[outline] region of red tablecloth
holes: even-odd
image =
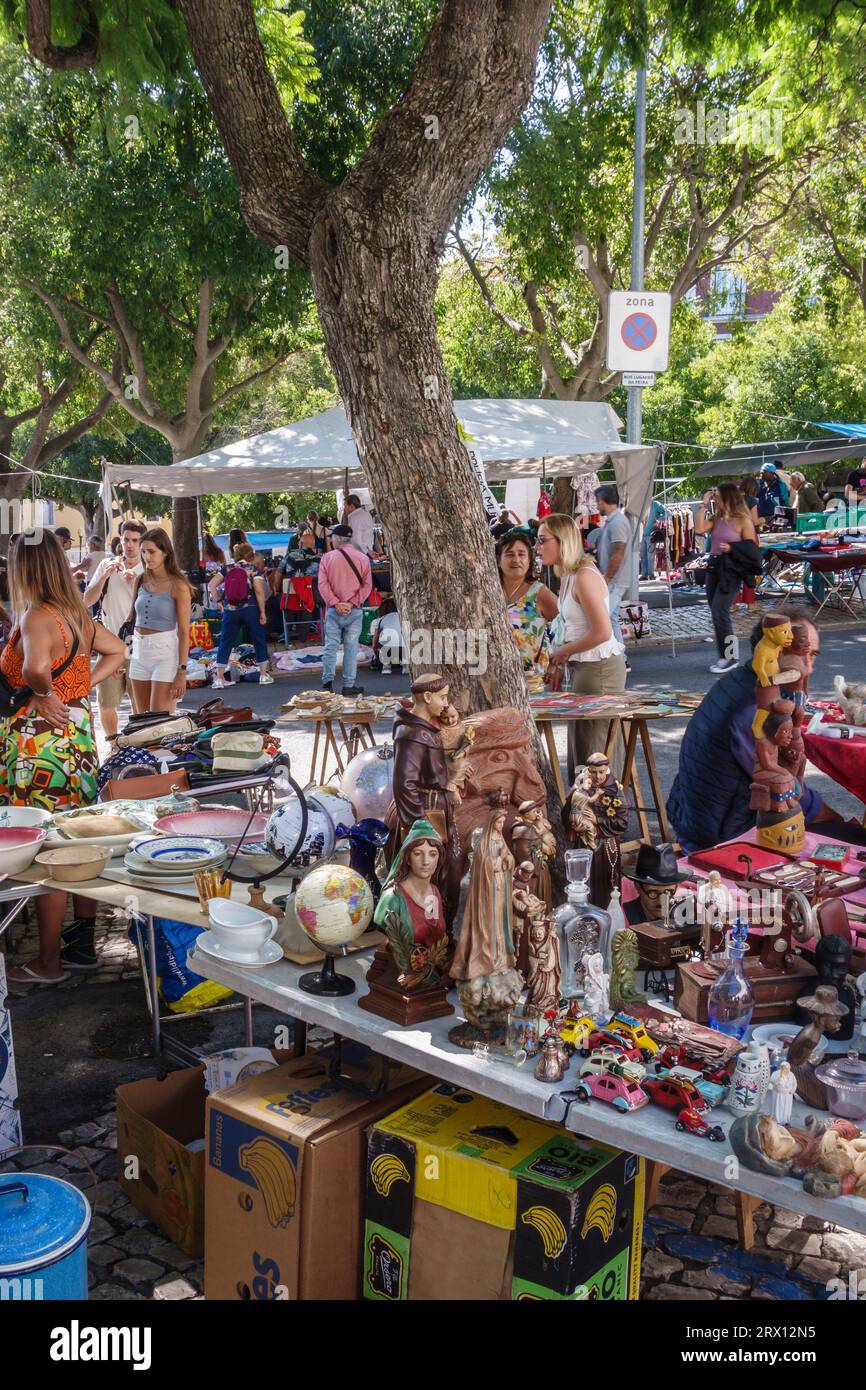
[[[814,550],[771,548],[765,553],[776,555],[787,563],[808,563],[816,572],[827,573],[866,568],[866,550],[852,547],[848,548],[841,548],[830,550]]]
[[[860,800],[866,803],[866,737],[858,737],[851,739],[835,739],[819,734],[804,733],[804,743],[808,759],[819,769]]]

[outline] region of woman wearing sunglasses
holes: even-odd
[[[536,546],[541,566],[550,566],[561,580],[559,607],[565,624],[565,640],[550,655],[550,666],[563,666],[570,677],[569,688],[575,694],[617,693],[625,689],[626,669],[623,645],[613,636],[606,582],[592,559],[585,554],[579,529],[570,516],[553,513],[540,521]],[[604,752],[609,720],[569,720],[568,725],[568,778],[572,784],[577,768],[585,764],[591,752]],[[612,762],[618,759],[618,749],[611,749]]]

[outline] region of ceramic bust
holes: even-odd
[[[467,1022],[448,1033],[451,1040],[461,1046],[472,1047],[476,1041],[499,1042],[505,1037],[508,1011],[515,1006],[522,992],[522,980],[516,970],[512,926],[512,880],[514,861],[504,838],[506,812],[495,807],[489,814],[473,857],[468,896],[450,973],[457,984],[458,998]]]
[[[613,888],[619,888],[621,880],[619,843],[628,826],[629,813],[627,796],[623,787],[612,774],[608,757],[603,753],[597,752],[590,755],[584,768],[580,769],[563,812],[563,820],[572,843],[592,850],[593,856],[589,882],[590,899],[595,906],[607,908]]]
[[[439,717],[449,708],[449,686],[446,678],[431,673],[420,677],[411,685],[411,699],[399,708],[393,727],[394,754],[393,793],[397,829],[392,845],[392,852],[396,853],[399,842],[417,819],[428,819],[442,839],[447,851],[441,878],[441,887],[446,923],[450,928],[456,909],[459,892],[460,848],[454,815],[455,801],[459,802],[459,792],[452,786]]]
[[[411,826],[391,866],[374,915],[374,924],[388,937],[383,959],[381,948],[368,974],[370,993],[358,1002],[363,1008],[405,1024],[454,1012],[445,997],[445,976],[449,949],[442,900],[436,881],[443,861],[444,845],[430,821],[419,819]]]
[[[847,1007],[849,1013],[842,1018],[836,1036],[840,1042],[849,1040],[854,1036],[857,1002],[855,992],[846,981],[851,962],[852,948],[850,939],[836,935],[827,935],[820,939],[815,949],[815,960],[820,984],[834,987],[840,1003]]]

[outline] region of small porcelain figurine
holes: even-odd
[[[790,1121],[793,1108],[793,1101],[797,1091],[797,1081],[788,1062],[784,1060],[770,1079],[770,1112],[776,1123],[782,1126],[787,1125]]]
[[[545,912],[530,918],[528,926],[528,954],[529,960],[527,978],[528,997],[527,1004],[542,1014],[558,1006],[560,996],[561,970],[559,946],[555,925],[551,915]]]
[[[615,934],[611,945],[610,1006],[615,1011],[632,1003],[645,1002],[646,996],[636,990],[636,975],[639,959],[639,943],[636,933],[628,927]]]
[[[612,774],[608,757],[599,752],[589,755],[586,766],[578,771],[570,796],[563,810],[563,821],[572,843],[591,849],[593,854],[589,884],[590,900],[598,907],[607,908],[613,887],[619,888],[621,880],[620,840],[627,830],[629,816],[628,799],[623,787]]]
[[[457,985],[458,998],[467,1022],[449,1031],[449,1039],[458,1045],[471,1048],[476,1042],[499,1042],[506,1036],[508,1011],[516,1005],[524,985],[516,969],[512,928],[512,879],[514,860],[504,839],[505,811],[495,807],[489,814],[473,858],[468,898],[450,972]]]
[[[537,833],[537,839],[531,851],[532,860],[535,867],[537,896],[541,898],[548,910],[553,909],[553,897],[549,863],[555,859],[557,851],[556,837],[553,833],[551,823],[543,813],[541,802],[525,801],[518,806],[518,817],[525,823],[533,827]]]
[[[586,974],[585,978],[584,1011],[598,1021],[606,1021],[610,1013],[610,1001],[609,997],[610,977],[604,970],[604,960],[601,953],[597,952],[585,958]]]

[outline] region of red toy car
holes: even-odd
[[[627,1035],[604,1029],[596,1029],[589,1036],[580,1050],[581,1056],[586,1057],[600,1046],[615,1047],[624,1054],[628,1060],[641,1063],[642,1057],[640,1049],[634,1046]]]
[[[715,1142],[723,1142],[726,1136],[721,1126],[708,1124],[704,1117],[693,1109],[684,1108],[680,1112],[676,1121],[676,1130],[685,1131]]]
[[[666,1075],[661,1077],[647,1077],[642,1084],[651,1101],[666,1108],[681,1110],[693,1110],[700,1114],[708,1109],[707,1103],[691,1082],[681,1079],[672,1078]]]
[[[732,1074],[729,1068],[725,1065],[720,1063],[716,1064],[709,1063],[699,1068],[706,1080],[725,1087],[729,1087],[732,1079]]]

